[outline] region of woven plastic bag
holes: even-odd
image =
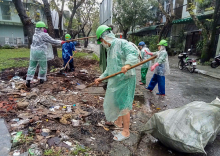
[[[190,153],[206,153],[204,149],[206,145],[213,142],[216,138],[220,131],[220,101],[217,97],[213,102],[209,103],[202,102],[196,101],[188,104],[182,107],[174,109],[170,109],[165,111],[154,114],[144,127],[143,131],[149,133],[156,138],[166,146],[170,148],[181,152]]]

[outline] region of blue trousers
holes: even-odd
[[[149,91],[150,90],[153,90],[157,84],[158,82],[158,86],[159,94],[165,95],[165,76],[159,76],[161,75],[154,74],[148,86]]]

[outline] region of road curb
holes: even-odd
[[[220,79],[220,75],[218,74],[217,74],[203,70],[196,69],[195,72],[199,74],[205,75],[213,78]]]

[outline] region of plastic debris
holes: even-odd
[[[77,95],[79,93],[77,92],[73,92],[73,91],[70,93],[74,93],[72,94]]]
[[[54,109],[60,109],[60,106],[54,106]]]
[[[23,119],[25,120],[21,120],[15,124],[11,124],[12,127],[17,127],[21,125],[29,123],[30,119]]]
[[[17,76],[15,76],[11,79],[13,80],[18,81],[24,81],[21,77]]]
[[[99,97],[99,100],[104,100],[104,97]]]
[[[10,120],[13,122],[17,122],[21,119],[18,118],[15,118],[15,119]]]
[[[39,156],[41,156],[43,153],[40,148],[39,149],[37,144],[33,144],[30,146],[29,153],[30,155]]]
[[[69,113],[73,111],[72,110],[71,106],[67,106],[67,111],[65,112]]]
[[[12,88],[15,89],[15,82],[11,82]]]
[[[15,150],[13,154],[13,156],[20,156],[20,151],[19,150]]]
[[[22,132],[21,131],[17,132],[17,133],[13,139],[13,143],[17,143],[19,140],[22,134]]]
[[[80,122],[81,121],[77,120],[72,119],[71,122],[72,120],[72,125],[75,126],[79,126]]]
[[[68,140],[69,138],[66,134],[62,133],[60,133],[62,140]]]
[[[83,69],[78,72],[83,73],[89,74],[88,73],[88,71],[84,69]]]
[[[69,146],[72,146],[72,143],[68,141],[65,141],[63,142]]]
[[[11,137],[9,133],[7,128],[3,119],[0,119],[0,139],[1,137],[0,142],[0,154],[3,156],[5,156],[9,154],[11,147]]]
[[[95,140],[95,138],[93,137],[89,137],[93,140]]]

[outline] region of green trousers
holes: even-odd
[[[39,66],[39,68],[38,79],[42,79],[46,81],[47,67],[47,61],[34,61],[30,60],[29,67],[28,69],[27,76],[26,80],[32,80],[34,76],[37,66],[38,64]]]
[[[141,82],[144,84],[146,84],[146,75],[148,71],[148,68],[141,68]]]

